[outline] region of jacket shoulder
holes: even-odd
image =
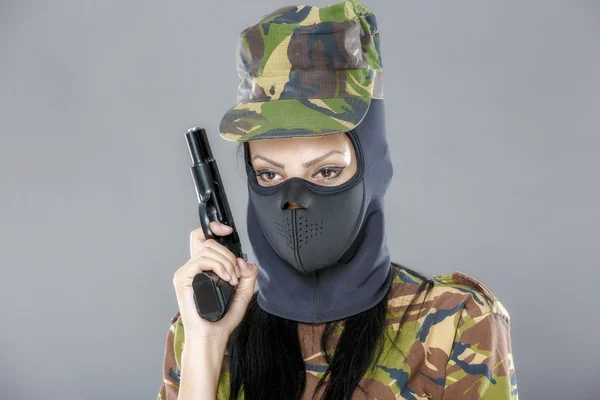
[[[496,313],[505,319],[507,323],[510,323],[510,316],[507,310],[493,292],[480,281],[463,272],[456,271],[446,274],[433,276],[432,278],[436,286],[446,286],[472,295],[474,300],[480,305],[482,309],[489,307],[489,311]]]

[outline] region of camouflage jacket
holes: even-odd
[[[517,384],[511,345],[509,315],[498,299],[483,284],[463,273],[457,272],[433,277],[434,286],[426,298],[418,298],[402,327],[401,333],[396,344],[406,356],[401,355],[392,345],[389,338],[395,338],[399,322],[422,281],[419,277],[395,267],[395,276],[388,298],[387,333],[384,344],[386,348],[373,371],[369,370],[359,384],[367,389],[368,395],[356,388],[353,398],[366,400],[427,399],[443,400],[456,399],[505,399],[518,400]],[[178,313],[171,321],[171,325],[167,334],[163,368],[163,383],[159,390],[158,400],[176,400],[178,395],[181,355],[184,342],[183,326]],[[302,351],[306,366],[306,387],[303,400],[312,399],[317,382],[328,366],[320,350],[320,338],[326,324],[312,324],[298,323]],[[229,396],[228,355],[226,352],[219,382],[217,400],[226,400]]]

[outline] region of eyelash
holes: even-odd
[[[316,175],[320,173],[325,170],[327,170],[331,171],[335,173],[335,177],[323,177],[329,182],[331,182],[337,178],[338,178],[341,173],[345,167],[323,167],[314,175]],[[277,174],[276,172],[266,169],[263,169],[256,171],[255,175],[263,181],[269,183],[273,181],[274,180],[264,179],[263,176],[264,174],[271,173]]]

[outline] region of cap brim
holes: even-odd
[[[240,102],[226,112],[221,121],[219,130],[222,137],[230,141],[242,142],[261,139],[269,139],[304,136],[320,136],[344,132],[355,128],[363,119],[367,113],[372,97],[348,97],[344,98],[318,99],[281,99],[262,102]]]

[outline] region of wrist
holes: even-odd
[[[191,399],[215,399],[216,393],[221,373],[222,364],[226,346],[226,341],[215,338],[211,338],[211,340],[191,338],[184,341],[181,359],[181,370],[180,393],[187,393],[182,398],[187,398],[189,393]]]
[[[200,338],[186,337],[183,344],[183,353],[191,353],[197,355],[220,354],[221,357],[223,357],[227,344],[227,339],[217,337],[203,338],[205,337]]]

